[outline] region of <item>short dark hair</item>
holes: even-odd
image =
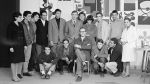
[[[118,14],[118,11],[117,10],[113,10],[112,13],[113,14],[114,13]]]
[[[115,42],[113,43],[117,45],[118,43],[118,39],[116,38],[111,38],[111,41]]]
[[[97,12],[96,14],[96,18],[99,13],[102,17],[104,15],[100,12]]]
[[[94,19],[92,15],[88,15],[86,20],[86,24],[88,20],[92,20],[93,23]]]
[[[18,12],[14,12],[12,15],[12,21],[16,21],[16,19],[15,18],[23,15],[21,13],[17,11]]]
[[[79,14],[78,13],[75,9],[74,12],[73,10],[71,14],[75,13]]]
[[[24,11],[23,15],[25,18],[28,14],[32,14],[31,11]]]
[[[38,15],[39,17],[39,13],[37,12],[33,12],[31,17],[33,18],[34,16]]]
[[[69,40],[66,38],[64,39],[63,40],[63,44],[65,40],[66,41],[69,43]]]
[[[124,18],[124,21],[127,20],[130,22],[132,20],[129,18]]]
[[[48,13],[44,10],[42,10],[40,11],[40,15],[41,17],[43,13],[47,13],[46,14]]]
[[[51,51],[52,46],[48,45],[46,46],[44,46],[44,51],[45,49],[46,48],[50,48]]]
[[[86,18],[86,14],[83,12],[81,12],[77,15],[79,15],[78,18],[79,21],[81,19],[79,18],[81,14],[82,15],[83,14]]]
[[[61,10],[60,9],[56,9],[53,13],[55,16],[56,12],[61,12]]]
[[[96,43],[100,43],[99,42],[103,44],[105,42],[101,39],[97,39]]]

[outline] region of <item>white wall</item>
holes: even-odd
[[[39,0],[20,0],[20,12],[22,13],[27,10],[32,11],[30,12],[35,12],[35,11],[39,12],[40,2]]]

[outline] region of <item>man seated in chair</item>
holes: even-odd
[[[63,66],[66,65],[67,65],[68,72],[72,72],[73,70],[74,61],[76,57],[75,56],[74,49],[73,45],[70,44],[68,39],[64,39],[63,41],[63,45],[58,46],[57,50],[57,54],[59,59],[57,65],[58,67],[57,68],[61,75],[63,74]]]
[[[94,71],[95,75],[96,73],[97,75],[100,70],[100,76],[103,77],[104,77],[105,70],[104,67],[105,69],[105,64],[107,61],[108,53],[108,49],[107,45],[105,45],[102,39],[98,39],[96,43],[97,43],[97,46],[92,53],[92,58]]]
[[[105,67],[110,73],[116,77],[121,75],[123,68],[123,63],[121,62],[122,56],[122,45],[120,45],[120,42],[119,44],[118,39],[114,38],[113,37],[110,41],[109,47],[110,45],[110,47],[108,51],[109,55],[109,59],[107,63],[106,62],[106,67]]]
[[[51,73],[55,71],[55,67],[57,62],[57,58],[55,54],[55,53],[52,52],[50,47],[45,47],[44,53],[43,51],[41,54],[40,54],[38,59],[39,63],[40,70],[41,76],[42,79],[46,79],[44,78],[49,79],[51,78],[49,77],[53,74]]]
[[[86,30],[84,28],[80,28],[79,33],[80,31],[80,35],[79,38],[78,38],[74,40],[74,44],[75,52],[77,57],[76,61],[77,65],[77,72],[76,70],[77,77],[76,81],[78,82],[82,80],[82,70],[83,66],[87,65],[86,64],[85,60],[86,61],[90,61],[91,56],[91,52],[94,46],[95,46],[95,42],[94,39],[89,38],[91,37],[86,36]]]

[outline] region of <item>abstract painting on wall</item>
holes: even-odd
[[[150,25],[150,0],[138,0],[138,24],[141,25]]]

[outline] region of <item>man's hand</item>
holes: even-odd
[[[14,49],[12,48],[10,48],[10,52],[14,52]]]
[[[81,45],[75,44],[74,47],[79,48],[81,48]]]

